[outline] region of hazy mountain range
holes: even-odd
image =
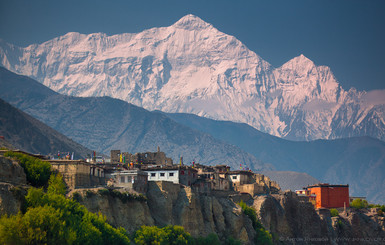
[[[155,151],[158,146],[176,161],[182,154],[186,163],[194,161],[206,164],[228,164],[234,169],[238,169],[241,164],[259,172],[272,170],[305,172],[324,182],[339,184],[350,184],[352,195],[363,195],[373,202],[385,202],[384,196],[385,184],[385,142],[368,137],[359,137],[347,139],[331,140],[320,140],[308,142],[297,142],[286,140],[260,132],[247,124],[213,120],[190,114],[171,114],[159,112],[151,112],[120,100],[107,97],[99,97],[83,98],[61,95],[49,89],[32,79],[12,73],[0,67],[0,97],[17,107],[27,112],[57,130],[89,148],[108,154],[110,149],[120,149],[124,151],[134,152]],[[297,178],[312,182],[317,181],[305,174],[301,175],[289,172],[269,173],[286,183]]]
[[[40,154],[55,154],[59,151],[64,152],[74,153],[74,159],[82,158],[86,158],[87,154],[91,154],[92,151],[66,137],[62,134],[44,124],[36,119],[21,111],[1,99],[0,100],[0,135],[4,137],[5,141],[0,144],[6,147],[20,149],[31,153]]]
[[[264,132],[277,136],[294,140],[330,139],[357,136],[369,136],[385,140],[385,90],[367,92],[351,89],[347,91],[341,87],[329,67],[316,65],[303,55],[294,58],[276,69],[234,37],[221,32],[208,23],[193,15],[187,15],[169,27],[154,28],[133,34],[128,33],[110,36],[100,33],[86,35],[72,32],[40,44],[34,44],[23,48],[0,41],[0,64],[10,70],[33,78],[54,90],[63,94],[86,97],[93,96],[108,96],[121,99],[149,110],[160,110],[166,112],[184,112],[215,119],[246,123]]]
[[[161,113],[151,112],[120,100],[107,97],[98,97],[82,98],[62,95],[29,78],[12,73],[0,67],[0,97],[15,106],[40,120],[79,143],[93,150],[109,155],[112,148],[133,153],[139,152],[156,151],[158,147],[177,162],[182,155],[186,164],[190,163],[194,160],[204,164],[226,164],[235,168],[239,167],[239,163],[249,166],[254,170],[272,169],[250,154],[234,146],[217,139],[209,135],[177,123]]]

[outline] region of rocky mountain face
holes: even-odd
[[[80,158],[85,158],[87,155],[92,153],[92,151],[75,142],[64,135],[51,128],[39,121],[9,104],[0,98],[0,135],[14,147],[33,153],[38,153],[47,155],[51,154],[55,154],[59,151],[74,152],[75,159]]]
[[[331,217],[329,209],[323,209],[315,210],[311,204],[302,200],[293,192],[284,192],[286,193],[276,195],[258,196],[249,202],[256,210],[263,226],[276,236],[275,244],[375,244],[383,244],[385,233],[385,218],[377,213],[376,209],[362,210],[358,210],[351,208],[346,211],[340,210],[338,217]]]
[[[346,137],[366,135],[385,140],[385,91],[357,91],[353,88],[347,91],[340,86],[329,67],[316,65],[303,55],[294,58],[278,68],[273,67],[234,37],[221,32],[208,23],[193,15],[187,15],[169,27],[154,28],[135,34],[122,34],[110,36],[100,33],[86,35],[72,32],[40,44],[35,44],[22,48],[0,41],[0,64],[10,70],[33,78],[54,90],[63,94],[86,97],[91,96],[109,96],[121,99],[149,110],[191,113],[210,118],[246,123],[266,133],[294,140],[332,139]]]
[[[165,152],[176,161],[181,155],[187,165],[193,161],[208,164],[226,164],[235,168],[239,167],[240,162],[255,170],[270,169],[272,168],[250,154],[232,145],[228,144],[209,135],[179,124],[161,113],[151,112],[120,100],[104,97],[81,98],[61,95],[49,89],[43,85],[29,78],[17,75],[0,67],[0,86],[4,89],[0,90],[0,97],[15,106],[31,115],[83,145],[89,148],[109,155],[110,149],[118,149],[132,153],[154,151],[160,146],[161,151]]]

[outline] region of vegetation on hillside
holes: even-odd
[[[255,230],[257,234],[255,242],[257,244],[273,244],[272,241],[272,236],[262,225],[258,219],[257,214],[254,208],[247,206],[247,204],[242,201],[239,204],[243,211],[245,215],[246,215],[251,219],[253,227]]]
[[[23,168],[26,175],[27,180],[32,186],[37,187],[42,187],[47,185],[49,179],[52,172],[51,170],[51,166],[49,162],[46,162],[39,159],[19,152],[8,151],[3,155],[6,157],[10,157],[16,159]]]
[[[363,199],[359,199],[359,198],[354,200],[350,203],[350,207],[358,209],[368,208],[369,205],[367,201]]]
[[[99,213],[98,215],[90,212],[78,202],[83,198],[78,192],[73,193],[72,199],[65,198],[66,187],[61,174],[52,172],[49,163],[21,153],[9,151],[4,155],[16,159],[24,169],[28,180],[34,187],[30,188],[24,198],[25,208],[16,215],[0,217],[0,244],[130,244],[129,236],[124,228],[115,228],[106,222],[106,217]],[[180,226],[169,226],[163,227],[143,226],[131,236],[136,244],[165,244],[218,245],[222,244],[229,245],[241,245],[241,242],[230,237],[222,243],[216,234],[210,234],[206,237],[194,238]],[[97,193],[101,195],[108,195],[121,200],[125,203],[129,201],[147,201],[145,196],[119,192],[111,189],[99,189]],[[96,195],[94,191],[87,191],[85,195]]]
[[[339,213],[337,209],[332,208],[331,210],[330,208],[330,212],[332,218],[333,217],[339,216]]]
[[[16,215],[10,216],[5,215],[0,218],[0,244],[129,244],[130,241],[124,228],[114,228],[106,222],[106,218],[99,213],[98,215],[88,212],[88,210],[77,202],[66,198],[63,194],[65,190],[61,175],[51,175],[46,193],[42,188],[30,188],[26,197],[27,210],[24,214],[20,212]]]

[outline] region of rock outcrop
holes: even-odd
[[[97,191],[85,190],[77,192],[81,195],[81,203],[86,206],[88,210],[95,213],[100,212],[106,216],[108,221],[115,226],[120,226],[131,232],[135,231],[143,225],[151,225],[164,226],[169,224],[182,226],[193,236],[206,236],[211,233],[215,233],[223,240],[229,237],[241,240],[246,244],[251,244],[255,237],[256,233],[252,226],[251,220],[242,212],[241,208],[229,199],[225,197],[203,195],[195,192],[191,188],[167,182],[149,182],[147,197],[147,201],[138,201],[134,200],[124,203],[117,198],[105,195],[100,195]]]
[[[0,156],[0,216],[7,214],[9,215],[18,213],[22,206],[23,197],[26,193],[26,190],[21,187],[26,185],[26,176],[22,167],[18,163],[11,160],[5,157]]]

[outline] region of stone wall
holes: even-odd
[[[48,161],[51,163],[52,169],[57,171],[61,173],[66,184],[69,189],[73,189],[83,187],[93,187],[103,185],[105,185],[105,178],[100,176],[102,176],[102,169],[93,165],[80,161]],[[99,172],[99,177],[94,175],[97,175],[97,171],[90,171],[96,168],[98,168]]]

